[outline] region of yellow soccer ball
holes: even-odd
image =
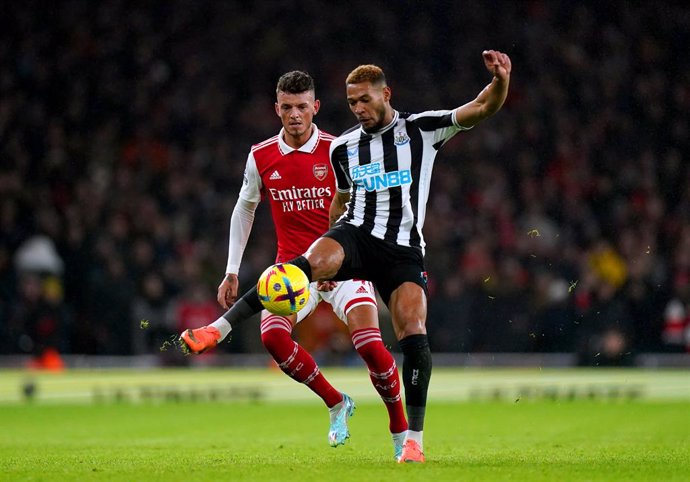
[[[284,316],[288,316],[298,311],[305,306],[309,298],[309,281],[305,273],[295,265],[289,264],[276,264],[266,269],[259,278],[257,285],[258,296],[265,309],[274,314]]]

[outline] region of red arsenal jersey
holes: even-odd
[[[335,192],[335,180],[329,158],[329,149],[333,136],[321,131],[314,124],[314,131],[308,142],[298,149],[294,149],[287,145],[283,139],[283,130],[276,136],[253,146],[248,157],[244,181],[240,194],[241,199],[251,202],[258,202],[264,198],[269,201],[276,231],[278,245],[276,262],[284,262],[303,254],[316,239],[329,229],[329,208]]]

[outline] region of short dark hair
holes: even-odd
[[[307,73],[302,71],[292,71],[284,74],[280,77],[277,84],[276,93],[281,92],[297,94],[309,91],[314,92],[315,90],[315,86],[313,78]]]
[[[385,86],[386,84],[386,80],[384,72],[379,66],[371,64],[367,64],[365,65],[361,65],[350,72],[346,79],[346,84],[356,84],[364,82],[369,82],[374,85]]]

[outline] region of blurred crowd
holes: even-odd
[[[240,187],[249,146],[275,134],[280,124],[273,110],[276,79],[286,70],[303,69],[314,75],[323,109],[315,119],[319,127],[336,135],[355,123],[344,99],[344,77],[359,63],[377,63],[385,69],[396,109],[407,111],[452,108],[472,99],[490,79],[480,57],[488,47],[508,52],[513,64],[511,91],[503,110],[480,126],[457,136],[442,150],[435,167],[425,231],[430,289],[428,329],[435,352],[576,352],[582,365],[627,364],[640,352],[690,351],[690,67],[682,58],[690,42],[690,9],[681,3],[531,1],[525,2],[343,2],[299,1],[243,2],[80,0],[50,3],[29,0],[5,5],[0,21],[0,353],[154,354],[183,328],[204,325],[221,314],[214,295],[226,265],[228,221]],[[270,217],[264,205],[259,211],[240,276],[245,289],[276,255]],[[326,322],[311,348],[325,355],[342,356],[349,348],[338,330]],[[243,352],[261,349],[256,323],[245,323],[220,350]],[[381,327],[390,330],[384,310]]]

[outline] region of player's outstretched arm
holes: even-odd
[[[460,107],[456,111],[456,119],[458,124],[465,127],[470,127],[489,117],[497,112],[502,106],[507,96],[509,85],[512,66],[511,61],[508,55],[498,51],[492,50],[487,50],[482,53],[483,58],[486,68],[494,75],[491,83],[484,88],[474,100]]]

